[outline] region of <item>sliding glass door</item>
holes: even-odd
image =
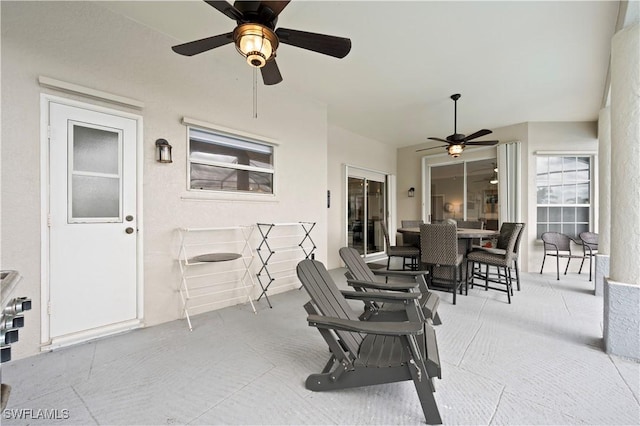
[[[434,223],[445,220],[450,218],[458,220],[463,220],[464,196],[464,163],[432,166],[430,175],[431,181],[431,222]]]
[[[430,212],[429,221],[436,222],[451,219],[458,221],[484,221],[486,229],[497,229],[498,223],[498,175],[495,159],[484,159],[428,166],[427,180],[429,180],[426,187],[430,189],[429,205],[426,210]]]
[[[387,213],[386,196],[386,178],[384,174],[378,176],[374,173],[360,173],[350,170],[347,185],[347,226],[348,246],[354,248],[361,254],[365,256],[385,251],[385,244],[382,223]],[[368,176],[358,176],[359,173]]]
[[[495,158],[490,160],[471,161],[466,163],[467,186],[466,213],[466,220],[473,221],[484,221],[486,229],[498,230],[498,224],[499,201],[498,192],[498,171]]]

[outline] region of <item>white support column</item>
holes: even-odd
[[[610,276],[604,280],[604,340],[606,352],[616,355],[640,360],[640,256],[640,24],[637,23],[620,31],[613,37],[611,60],[611,163],[616,166],[611,169],[611,223],[610,246]]]
[[[598,167],[599,191],[598,252],[595,259],[595,278],[594,280],[596,296],[603,296],[603,292],[604,278],[609,275],[610,232],[611,216],[611,115],[610,108],[608,107],[600,110],[598,125]]]

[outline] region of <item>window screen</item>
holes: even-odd
[[[190,189],[194,190],[273,194],[274,182],[274,146],[259,141],[228,134],[193,128],[189,128],[189,181]]]

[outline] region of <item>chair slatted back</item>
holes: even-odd
[[[375,275],[364,261],[356,249],[349,247],[342,247],[339,251],[339,255],[345,264],[352,277],[356,280],[373,282],[377,281]]]
[[[442,223],[436,224],[424,224],[420,226],[421,250],[421,262],[430,265],[456,265],[458,254],[458,248],[457,229],[455,224]]]
[[[317,308],[320,314],[325,316],[359,321],[358,317],[353,311],[342,294],[321,262],[309,259],[305,259],[298,263],[297,268],[297,275],[305,289],[311,298],[312,302]],[[336,333],[348,351],[356,358],[363,338],[360,334],[351,332],[341,331],[336,331]]]

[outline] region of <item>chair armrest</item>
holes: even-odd
[[[307,318],[309,325],[319,328],[338,330],[370,334],[394,336],[419,335],[423,333],[423,324],[419,322],[379,322],[352,320],[316,315],[309,315]]]
[[[577,245],[581,245],[580,246],[584,245],[584,243],[580,238],[576,239],[569,236],[568,237],[571,241]]]
[[[500,255],[504,255],[506,254],[506,250],[504,249],[493,248],[485,247],[479,247],[473,250],[477,250],[482,251],[492,254]]]
[[[402,303],[406,301],[418,300],[422,297],[422,293],[416,292],[411,293],[403,292],[369,292],[355,291],[341,290],[341,293],[346,299],[380,302]]]
[[[421,275],[428,274],[428,271],[424,270],[416,270],[396,271],[392,271],[381,269],[377,270],[372,270],[373,274],[377,276],[394,277],[414,278],[417,275]]]
[[[385,290],[393,290],[397,291],[404,290],[410,290],[418,287],[418,285],[415,281],[413,282],[400,282],[386,283],[366,281],[359,280],[347,279],[347,284],[353,287],[358,287],[374,289]]]

